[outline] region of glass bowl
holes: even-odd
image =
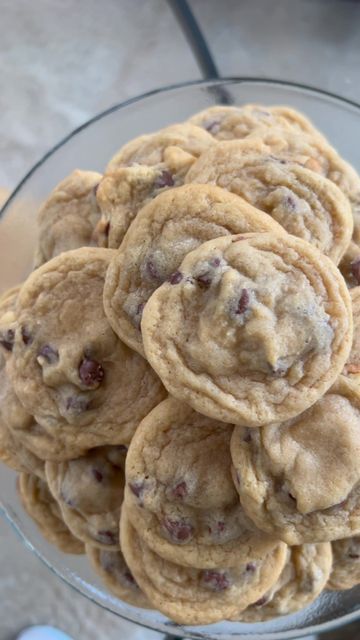
[[[40,160],[20,183],[3,208],[0,226],[0,291],[20,282],[31,270],[32,256],[36,240],[36,227],[35,218],[38,207],[55,185],[75,168],[102,171],[109,159],[122,144],[136,136],[185,119],[195,112],[217,103],[235,104],[254,103],[289,105],[302,111],[322,130],[339,152],[359,170],[360,164],[360,105],[325,92],[308,87],[277,81],[235,78],[212,81],[201,81],[154,91],[116,106],[97,116],[73,132]],[[180,636],[218,640],[233,640],[243,638],[269,640],[289,639],[328,630],[354,620],[360,616],[360,587],[342,592],[326,592],[312,605],[296,614],[264,623],[248,624],[224,622],[200,627],[182,627],[172,622],[158,612],[138,609],[126,604],[106,592],[84,557],[65,555],[47,543],[21,507],[15,488],[15,474],[0,464],[0,505],[2,511],[30,549],[54,572],[66,582],[94,602],[117,615],[152,629]]]

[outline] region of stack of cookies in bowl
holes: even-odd
[[[18,489],[23,505],[48,540],[66,553],[85,553],[111,593],[136,607],[155,608],[179,624],[202,625],[222,620],[257,622],[292,613],[311,604],[324,589],[348,589],[360,582],[360,178],[305,116],[289,108],[248,105],[238,107],[212,106],[188,120],[130,141],[111,159],[103,174],[78,169],[56,186],[38,213],[39,235],[33,270],[26,281],[0,298],[0,459],[19,473]]]

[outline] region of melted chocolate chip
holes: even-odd
[[[174,181],[173,177],[169,171],[165,170],[163,170],[160,175],[155,181],[155,187],[158,188],[170,187],[174,186]]]
[[[210,260],[209,264],[213,267],[215,267],[215,268],[220,266],[221,262],[220,258],[215,258],[211,260]]]
[[[193,535],[193,529],[192,525],[184,520],[174,520],[167,517],[163,521],[163,525],[166,530],[169,534],[172,539],[175,543],[179,543],[188,541]]]
[[[360,284],[360,258],[351,262],[350,269],[351,267],[351,272],[357,283]]]
[[[247,310],[250,297],[247,289],[242,289],[242,290],[238,304],[237,308],[235,312],[238,315],[242,314]]]
[[[43,357],[46,361],[46,362],[50,364],[54,364],[58,361],[59,357],[59,355],[58,351],[54,348],[47,344],[41,347],[38,353],[38,355]]]
[[[10,329],[5,332],[5,334],[0,336],[0,345],[6,350],[10,352],[12,351],[14,343],[15,335],[14,330]]]
[[[246,572],[248,572],[252,573],[256,571],[256,564],[251,562],[246,565]]]
[[[126,581],[133,586],[137,586],[137,584],[133,576],[129,570],[128,570],[123,573],[125,574],[123,574]]]
[[[134,495],[138,498],[140,499],[141,496],[144,490],[145,484],[144,482],[140,481],[137,482],[129,483],[129,488]]]
[[[154,263],[151,259],[148,259],[145,264],[145,269],[147,276],[154,280],[158,281],[162,279]]]
[[[103,479],[103,474],[97,469],[96,468],[92,468],[91,471],[92,475],[97,482],[101,483]]]
[[[82,361],[79,367],[79,376],[83,384],[87,386],[92,386],[100,384],[104,378],[105,373],[103,368],[101,364],[96,361],[89,358],[85,357]]]
[[[205,587],[217,592],[222,591],[230,587],[230,583],[227,575],[223,572],[211,570],[204,570],[202,573],[202,582]]]
[[[185,497],[188,493],[187,485],[185,481],[182,481],[175,486],[172,491],[173,496],[181,499]]]
[[[264,596],[261,598],[252,605],[258,607],[265,605],[267,603],[268,599],[266,596]]]
[[[359,559],[360,556],[358,555],[360,554],[350,553],[348,555],[349,558],[354,559]]]
[[[287,196],[285,199],[285,204],[287,208],[293,211],[296,209],[296,203],[293,197],[291,196]]]
[[[26,326],[22,326],[21,329],[21,334],[23,342],[26,345],[30,345],[33,341],[33,337],[30,332],[30,331]]]
[[[212,279],[210,272],[206,272],[206,273],[200,275],[195,278],[196,281],[201,288],[207,288],[211,285]]]
[[[97,538],[100,543],[107,545],[113,545],[117,543],[118,542],[117,537],[114,533],[108,530],[99,530],[97,533]]]
[[[171,285],[175,285],[179,283],[180,283],[183,278],[183,276],[180,271],[176,271],[169,276],[168,281]]]

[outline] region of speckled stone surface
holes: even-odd
[[[197,66],[165,0],[64,0],[2,0],[0,10],[1,33],[0,44],[0,185],[12,189],[39,157],[61,138],[96,113],[127,98],[154,88],[200,77]],[[359,33],[360,3],[355,0],[271,0],[271,12],[268,0],[254,0],[250,2],[207,0],[190,0],[196,15],[200,19],[223,75],[272,77],[310,84],[360,101]],[[119,619],[94,605],[55,578],[21,543],[7,524],[0,519],[0,640],[12,640],[20,629],[29,624],[56,624],[78,640],[154,640],[160,636]],[[360,632],[354,629],[346,639],[359,640]],[[334,638],[345,638],[343,630],[335,633]]]

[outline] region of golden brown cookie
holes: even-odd
[[[94,235],[95,240],[100,246],[118,248],[128,228],[142,206],[165,190],[182,185],[189,167],[202,152],[215,142],[213,138],[201,128],[186,123],[171,126],[154,133],[136,138],[124,146],[109,163],[106,173],[97,190],[97,200],[102,215]]]
[[[313,602],[325,587],[332,568],[332,552],[330,543],[322,543],[318,544],[306,544],[288,548],[288,558],[284,568],[276,584],[255,603],[242,612],[237,619],[246,622],[258,622],[293,613],[307,606]]]
[[[353,228],[352,214],[349,201],[339,188],[322,176],[296,163],[284,159],[281,155],[274,156],[271,149],[256,139],[219,143],[205,152],[188,173],[186,181],[218,185],[240,196],[254,206],[264,211],[280,224],[290,233],[311,243],[327,255],[337,264],[346,251],[351,239]]]
[[[129,522],[125,509],[123,509],[120,524],[121,546],[126,561],[135,579],[152,604],[163,613],[179,624],[207,624],[228,618],[258,599],[279,577],[286,559],[286,545],[280,543],[276,549],[265,555],[259,563],[250,566],[249,563],[243,562],[231,567],[201,570],[182,566],[162,559],[147,546]]]
[[[74,458],[91,448],[108,444],[128,444],[139,422],[165,396],[162,385],[145,360],[121,342],[111,328],[104,313],[102,299],[105,274],[114,252],[108,249],[82,248],[61,254],[33,272],[21,289],[17,303],[18,324],[12,358],[8,366],[15,392],[24,406],[42,428],[32,432],[33,448],[39,457],[59,461]]]
[[[152,608],[147,598],[140,589],[126,564],[123,554],[120,550],[114,551],[103,549],[87,544],[85,547],[87,555],[95,571],[101,578],[106,588],[117,597],[133,606],[143,608]]]
[[[37,525],[45,539],[63,552],[73,554],[80,554],[84,553],[84,546],[82,542],[73,536],[63,521],[60,510],[56,502],[51,495],[46,482],[38,478],[34,475],[23,473],[18,476],[18,491],[24,508]]]
[[[189,407],[173,398],[168,398],[161,403],[141,422],[130,445],[126,461],[126,501],[128,517],[136,530],[152,550],[165,559],[190,567],[205,568],[236,564],[241,561],[257,561],[276,546],[277,542],[256,529],[245,515],[238,498],[231,475],[230,441],[233,427],[198,414]]]
[[[351,351],[348,358],[343,371],[344,375],[348,377],[351,381],[360,386],[360,286],[357,286],[350,291],[353,315],[353,339]]]
[[[332,590],[343,590],[352,588],[360,583],[360,536],[354,536],[354,537],[337,540],[332,543],[333,559],[333,565],[332,570],[327,587]]]
[[[39,211],[38,216],[38,223],[39,233],[38,244],[35,255],[35,268],[63,252],[91,244],[93,232],[100,217],[100,212],[96,200],[96,189],[102,177],[98,172],[75,170],[55,187]]]
[[[357,387],[341,375],[336,383],[325,396],[301,415],[287,422],[273,424],[256,430],[239,427],[235,428],[231,442],[231,452],[234,469],[234,477],[243,507],[248,515],[260,529],[291,544],[297,544],[328,541],[357,534],[360,530],[360,395]]]
[[[258,104],[248,104],[240,106],[226,106],[218,105],[207,108],[192,116],[189,120],[189,122],[203,128],[214,136],[217,140],[228,140],[245,138],[259,128],[268,128],[281,127],[282,129],[300,133],[308,133],[313,135],[320,136],[321,134],[307,118],[301,113],[289,107],[283,106],[275,106],[271,107]]]
[[[109,446],[91,450],[84,456],[61,463],[47,462],[45,467],[46,471],[46,476],[50,491],[60,506],[63,518],[72,533],[84,542],[100,548],[118,550],[119,546],[119,530],[120,510],[123,499],[125,476],[124,472],[126,447],[122,446]]]
[[[322,396],[341,372],[350,351],[352,338],[352,318],[350,297],[343,278],[330,260],[309,244],[293,236],[263,233],[224,237],[206,242],[186,256],[177,273],[153,293],[144,309],[141,327],[146,356],[170,393],[204,415],[226,422],[255,427],[295,417]]]
[[[265,231],[282,232],[282,228],[269,216],[253,207],[237,196],[217,187],[209,185],[186,185],[168,191],[158,196],[142,209],[128,231],[119,250],[113,259],[107,272],[104,291],[104,307],[111,326],[123,341],[144,356],[140,326],[141,317],[144,306],[154,290],[176,272],[186,254],[207,240],[221,236],[252,231]]]

